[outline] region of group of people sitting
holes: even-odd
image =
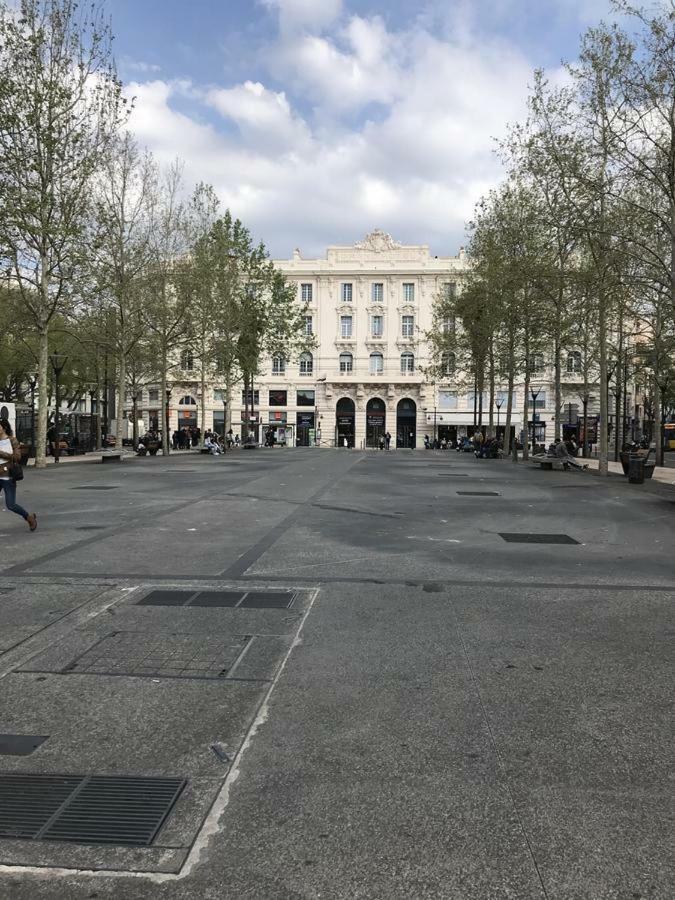
[[[231,428],[223,438],[216,432],[207,429],[204,435],[204,448],[208,450],[213,455],[220,455],[236,446],[240,446],[240,441],[239,434],[235,435]]]
[[[172,433],[172,450],[179,450],[190,449],[190,447],[197,447],[201,439],[201,429],[195,426],[190,426],[177,429]]]

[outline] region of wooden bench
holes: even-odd
[[[102,453],[101,460],[102,463],[113,462],[121,463],[122,455],[120,451],[114,451],[105,453],[107,452]]]

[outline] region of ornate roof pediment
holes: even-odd
[[[379,229],[375,229],[361,241],[355,243],[354,247],[357,249],[367,250],[377,252],[383,252],[388,250],[399,249],[403,246],[401,243],[394,241],[391,235]]]

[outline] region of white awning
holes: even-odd
[[[465,411],[437,411],[436,413],[427,411],[426,418],[427,424],[446,425],[468,425],[473,426],[474,422],[474,415],[473,410]],[[522,415],[513,411],[511,418],[511,426],[522,426]],[[502,409],[499,419],[500,427],[506,424],[506,414]],[[489,414],[484,409],[483,414],[483,424],[486,425],[489,421]],[[497,414],[495,413],[493,419],[495,426],[497,423]]]

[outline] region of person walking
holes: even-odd
[[[14,436],[8,419],[2,418],[0,422],[0,491],[4,491],[4,497],[7,510],[21,516],[27,523],[31,531],[35,531],[37,527],[37,518],[35,513],[28,514],[16,501],[16,481],[10,476],[10,464],[20,464],[21,454],[19,444]]]
[[[391,435],[388,431],[385,435],[386,450],[389,451],[390,449],[391,439]]]

